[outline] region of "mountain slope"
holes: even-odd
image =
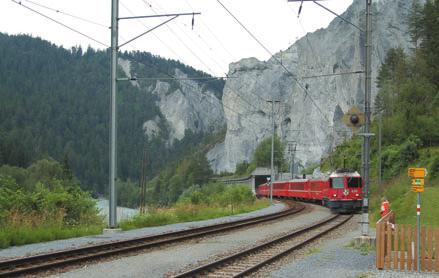
[[[73,170],[87,188],[103,194],[106,190],[108,167],[109,77],[109,55],[104,51],[96,51],[90,48],[85,51],[78,47],[68,50],[37,38],[0,34],[0,164],[9,164],[25,167],[37,159],[47,156],[60,160],[67,156]],[[118,176],[123,179],[137,180],[140,174],[142,151],[147,138],[149,165],[147,175],[151,177],[166,165],[168,161],[175,159],[202,140],[202,135],[223,127],[224,123],[220,100],[223,83],[221,79],[213,83],[191,82],[191,88],[181,81],[172,80],[168,81],[144,80],[137,83],[119,82],[119,92],[117,97],[118,111]],[[122,53],[119,68],[119,76],[130,75],[142,77],[167,77],[179,74],[189,76],[208,76],[176,61],[162,59],[147,53],[136,52],[134,53]],[[173,103],[162,105],[162,96],[156,92],[169,96],[176,94],[190,105],[173,109],[189,121],[199,120],[198,128],[185,122],[179,130],[178,136],[174,136],[176,123],[162,111],[172,108]],[[212,104],[211,118],[204,120],[201,112],[204,108],[193,105],[194,99],[185,96],[203,94]],[[154,121],[154,132],[149,128],[148,121]],[[194,113],[199,117],[185,117]]]

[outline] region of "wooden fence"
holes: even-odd
[[[376,227],[376,265],[378,269],[390,269],[406,271],[418,271],[417,260],[417,230],[415,225],[408,225],[392,224],[393,213],[386,216],[378,221]],[[420,251],[421,255],[420,265],[421,263],[421,271],[432,271],[439,272],[439,228],[427,227],[423,226],[421,229]]]

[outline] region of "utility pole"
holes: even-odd
[[[272,131],[271,150],[271,164],[270,183],[270,205],[272,205],[272,203],[273,195],[272,197],[273,192],[274,172],[274,143],[275,129],[274,110],[274,103],[280,103],[280,100],[275,100],[272,98],[271,100],[267,100],[267,102],[271,103],[272,109],[271,117],[272,119]]]
[[[290,167],[291,179],[294,179],[295,163],[295,154],[297,150],[297,144],[295,141],[292,141],[288,142],[288,152],[290,156]]]
[[[117,129],[116,124],[116,105],[117,83],[117,79],[116,75],[117,67],[118,38],[118,0],[112,0],[111,27],[111,72],[111,81],[110,88],[111,92],[110,101],[111,116],[110,135],[110,165],[109,173],[110,177],[109,184],[109,228],[113,229],[117,227],[117,219],[116,192],[115,183],[117,175],[116,173],[117,169],[116,154],[117,153],[116,146]]]
[[[378,134],[378,175],[378,184],[381,185],[382,181],[382,157],[381,153],[382,143],[382,111],[380,111],[378,117],[379,117]]]
[[[200,12],[166,14],[142,16],[124,17],[119,17],[118,9],[119,7],[119,0],[112,0],[111,25],[111,56],[110,67],[111,65],[110,74],[110,109],[111,113],[110,120],[110,148],[109,179],[109,222],[108,229],[116,229],[118,225],[117,222],[117,200],[115,184],[117,177],[117,126],[116,122],[117,110],[116,100],[117,92],[117,81],[129,81],[129,78],[117,79],[118,52],[119,48],[137,39],[180,16],[192,16],[193,19],[195,15],[200,15]],[[118,43],[118,26],[119,20],[126,20],[144,18],[156,18],[158,17],[169,17],[171,18],[142,33],[127,41],[120,45]]]
[[[368,218],[369,214],[368,212],[369,204],[368,205],[369,197],[369,172],[370,150],[370,138],[373,134],[370,134],[370,120],[371,113],[370,109],[371,97],[371,88],[372,84],[371,80],[372,76],[371,77],[372,38],[372,0],[366,0],[366,26],[365,65],[365,98],[364,103],[365,121],[363,143],[363,160],[364,188],[363,192],[362,225],[362,236],[369,236],[369,222]]]
[[[143,156],[141,166],[140,190],[139,210],[140,214],[142,214],[146,213],[145,199],[146,195],[146,191],[147,175],[146,175],[148,163],[147,152],[147,141],[144,142]]]

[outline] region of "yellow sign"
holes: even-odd
[[[415,186],[422,186],[423,188],[424,184],[424,179],[422,178],[418,178],[420,179],[412,179],[412,185]]]
[[[418,186],[412,185],[412,192],[417,192],[415,193],[420,192],[424,192],[424,187],[422,186]]]
[[[424,168],[409,168],[408,171],[408,176],[416,179],[417,178],[421,178],[423,179],[426,175],[427,177],[427,170]]]

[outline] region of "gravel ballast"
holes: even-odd
[[[114,277],[165,277],[196,265],[202,264],[210,261],[214,258],[221,257],[236,251],[244,249],[254,245],[258,242],[265,241],[273,237],[310,224],[328,217],[332,214],[327,209],[319,206],[312,206],[312,212],[305,213],[285,218],[267,223],[230,232],[215,236],[211,236],[186,242],[179,244],[148,250],[144,253],[109,261],[93,264],[62,274],[57,274],[56,277],[103,277],[107,278]]]
[[[280,211],[286,208],[284,204],[278,203],[269,207],[259,210],[247,213],[237,215],[218,218],[208,220],[180,223],[179,223],[155,227],[144,228],[116,233],[91,236],[52,241],[12,247],[0,250],[0,260],[6,260],[11,258],[27,256],[43,253],[51,252],[59,250],[70,249],[88,245],[126,239],[130,239],[144,236],[161,234],[174,231],[178,231],[198,227],[227,222],[275,213]]]

